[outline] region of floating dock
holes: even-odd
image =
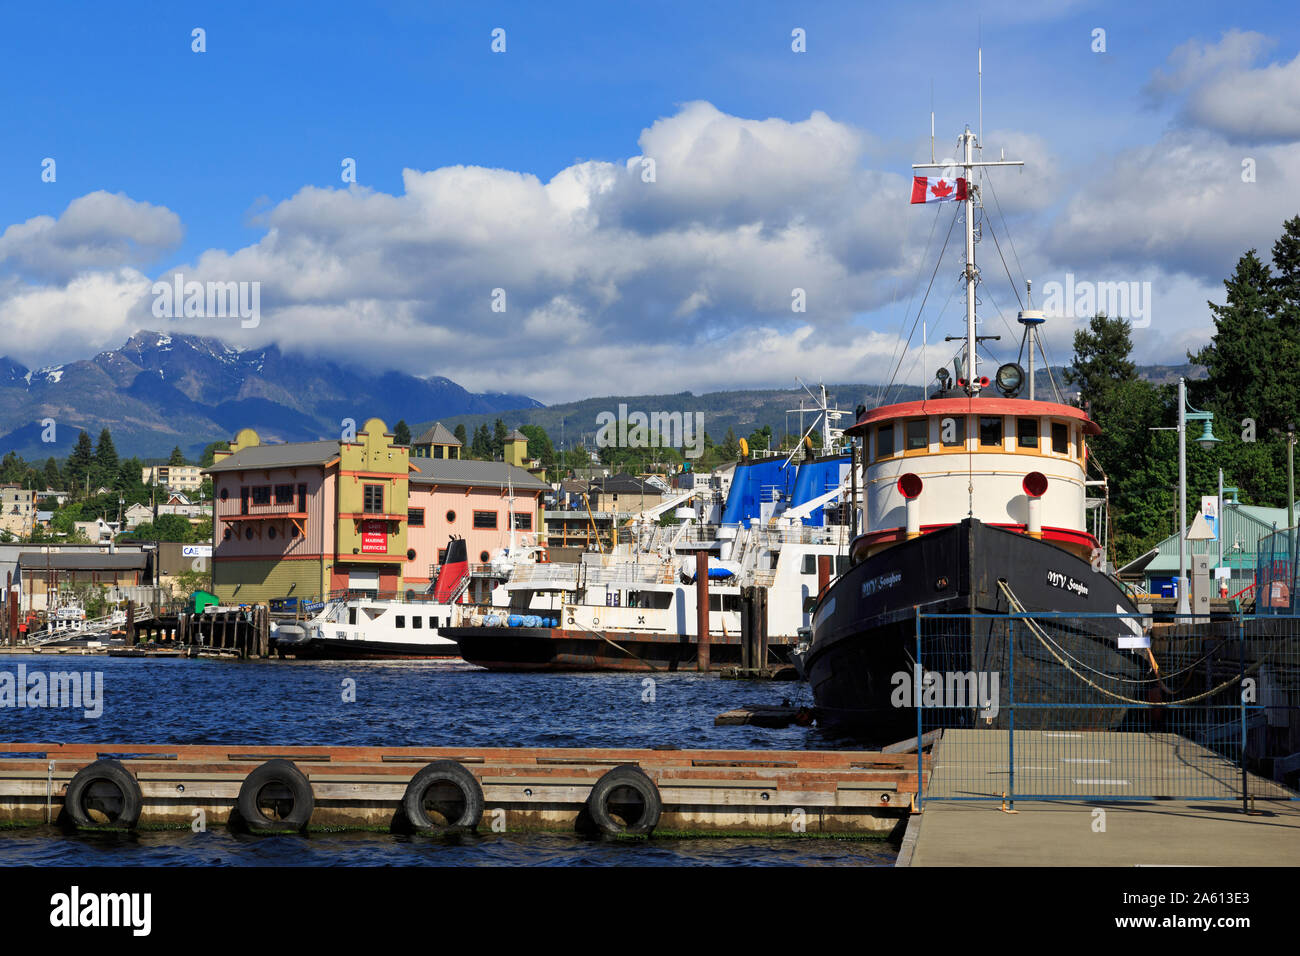
[[[575,830],[610,816],[592,810],[593,791],[615,803],[656,805],[647,830],[648,809],[622,810],[627,832],[815,834],[885,837],[913,812],[918,782],[918,757],[874,751],[804,751],[502,748],[348,747],[7,743],[0,746],[0,824],[82,823],[109,825],[117,797],[138,787],[138,815],[128,826],[191,826],[201,815],[208,826],[244,823],[241,798],[251,786],[270,790],[251,798],[269,806],[298,796],[298,809],[277,807],[278,816],[308,828],[401,828],[416,776],[435,763],[443,800],[464,808],[480,831]],[[295,793],[285,761],[305,778],[307,790]],[[436,802],[432,789],[416,802],[428,806]],[[262,769],[269,762],[282,770],[279,778]],[[622,825],[617,820],[603,831],[617,836]]]

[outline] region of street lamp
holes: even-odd
[[[1202,433],[1195,441],[1208,451],[1221,442],[1214,435],[1212,430],[1213,412],[1197,410],[1188,403],[1186,397],[1186,379],[1180,376],[1178,390],[1178,424],[1175,429],[1163,428],[1153,428],[1149,430],[1177,430],[1179,442],[1179,572],[1177,582],[1178,599],[1177,614],[1190,614],[1187,572],[1188,568],[1186,514],[1186,430],[1188,421],[1201,421]]]
[[[1180,376],[1178,399],[1179,422],[1178,426],[1179,440],[1179,547],[1178,614],[1190,614],[1188,570],[1186,514],[1186,430],[1188,421],[1200,421],[1203,426],[1202,435],[1195,440],[1203,449],[1212,450],[1219,442],[1212,432],[1213,413],[1196,410],[1186,401],[1186,379]]]

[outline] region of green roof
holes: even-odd
[[[1252,569],[1256,566],[1256,555],[1260,538],[1287,527],[1287,509],[1224,502],[1223,535],[1224,566]],[[1177,574],[1179,558],[1179,537],[1176,532],[1157,544],[1158,554],[1144,568],[1144,574]],[[1218,566],[1218,540],[1188,542],[1188,555],[1208,553],[1215,558],[1212,566]],[[1296,502],[1295,511],[1300,514],[1300,502]]]

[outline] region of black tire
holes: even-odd
[[[586,806],[591,823],[603,834],[610,836],[649,836],[658,824],[662,809],[662,801],[656,785],[642,770],[632,765],[621,765],[605,773],[592,788]]]
[[[138,822],[142,809],[142,794],[136,778],[116,760],[98,760],[79,771],[70,782],[64,801],[64,809],[68,817],[76,827],[133,829]]]
[[[474,832],[484,811],[484,797],[481,785],[473,774],[456,761],[443,759],[431,762],[419,771],[411,780],[402,799],[402,808],[406,821],[415,832],[437,834],[459,832]]]
[[[250,772],[241,786],[237,802],[237,809],[239,816],[248,829],[255,832],[272,832],[301,831],[308,825],[314,809],[314,793],[306,776],[291,761],[273,758]]]

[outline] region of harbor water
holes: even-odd
[[[656,747],[760,749],[853,749],[853,744],[810,727],[714,726],[716,715],[741,703],[811,703],[807,689],[797,684],[735,681],[699,674],[498,674],[440,662],[332,662],[135,659],[47,654],[0,658],[0,674],[77,671],[102,676],[102,714],[88,719],[84,709],[0,707],[0,739],[16,742],[89,742],[107,744],[249,744],[358,746],[575,747]],[[668,838],[610,843],[560,833],[489,833],[449,842],[374,833],[317,833],[259,838],[237,835],[216,824],[203,834],[184,831],[70,835],[45,827],[0,831],[0,866],[26,864],[95,865],[590,865],[892,865],[895,849],[883,841],[807,837]]]

